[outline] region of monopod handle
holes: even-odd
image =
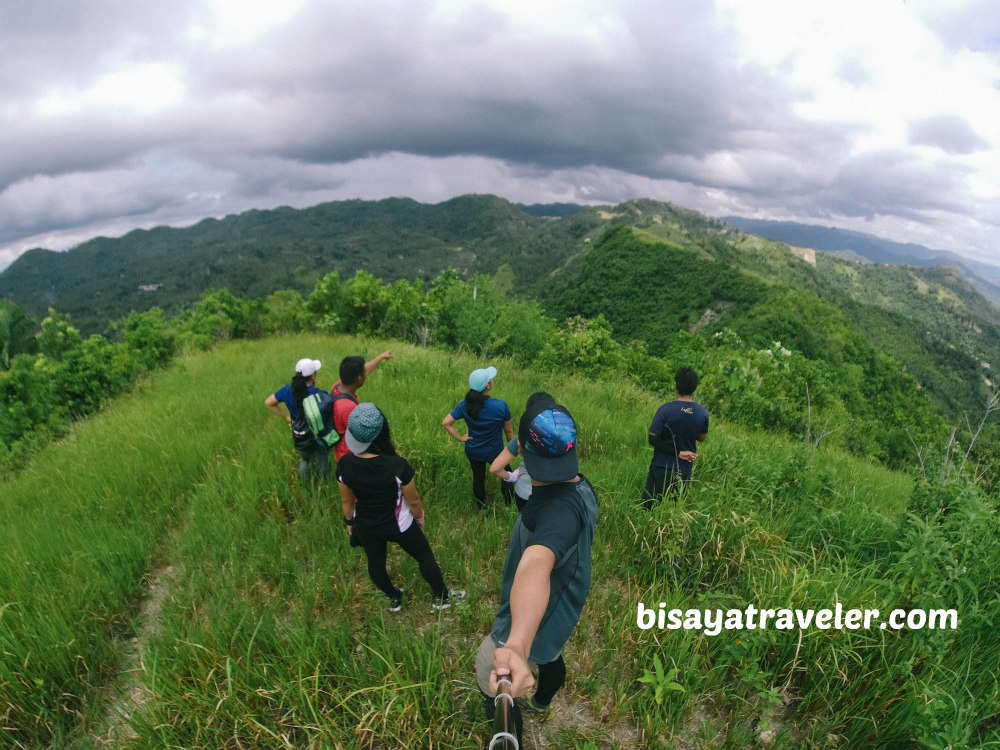
[[[497,693],[495,699],[495,711],[493,723],[494,734],[487,750],[520,750],[516,735],[513,718],[514,699],[512,693],[512,683],[510,674],[497,675]]]

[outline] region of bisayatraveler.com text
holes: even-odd
[[[762,609],[750,604],[743,609],[667,609],[663,602],[653,609],[640,602],[637,609],[636,625],[643,630],[649,629],[699,631],[709,636],[719,635],[723,630],[734,631],[765,629],[790,630],[815,628],[822,630],[869,630],[874,628],[897,630],[914,630],[929,629],[954,630],[958,628],[958,612],[954,609],[893,609],[884,620],[879,609],[845,609],[840,602],[831,609],[792,609],[788,608]]]

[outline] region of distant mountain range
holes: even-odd
[[[253,210],[219,219],[209,218],[186,228],[159,227],[149,230],[135,230],[120,238],[97,237],[65,252],[29,249],[0,274],[0,297],[21,307],[38,322],[50,307],[69,314],[83,333],[102,332],[110,320],[158,306],[171,316],[191,306],[205,290],[224,288],[241,297],[263,297],[278,289],[290,289],[307,295],[324,274],[335,270],[346,280],[362,269],[386,281],[401,279],[431,280],[449,266],[468,278],[478,273],[494,274],[504,263],[512,267],[520,287],[529,291],[543,283],[552,267],[561,267],[567,256],[583,250],[585,236],[609,222],[593,210],[577,211],[575,216],[559,221],[536,217],[498,197],[469,195],[432,205],[405,199],[331,202],[300,210],[284,207],[271,210]]]
[[[992,384],[989,376],[1000,363],[1000,310],[988,300],[1000,301],[1000,269],[915,245],[890,242],[860,233],[788,223],[713,218],[667,203],[640,198],[613,207],[558,204],[519,206],[492,195],[470,195],[431,205],[407,199],[332,202],[300,210],[285,207],[205,220],[191,227],[138,230],[116,239],[96,238],[66,252],[31,249],[0,274],[0,300],[15,304],[37,323],[53,308],[69,315],[84,335],[100,331],[129,312],[161,307],[169,317],[190,309],[207,290],[225,288],[240,297],[261,298],[281,289],[308,295],[322,276],[336,270],[344,280],[363,270],[388,283],[403,279],[428,282],[450,267],[466,280],[488,275],[499,293],[534,300],[558,322],[575,315],[606,318],[621,341],[643,340],[652,352],[665,352],[681,334],[709,337],[727,328],[764,349],[779,339],[811,357],[841,366],[860,334],[869,348],[896,358],[943,412],[955,417],[976,412]],[[618,240],[596,250],[612,229]]]
[[[970,282],[985,296],[995,303],[1000,304],[1000,267],[972,260],[949,251],[931,249],[915,243],[901,243],[883,239],[866,233],[792,222],[764,220],[727,216],[724,221],[744,231],[778,242],[838,254],[847,259],[857,256],[873,263],[904,264],[929,267],[939,265],[958,267]]]
[[[827,252],[843,259],[895,265],[900,264],[929,267],[940,265],[955,267],[962,271],[964,277],[982,294],[996,304],[1000,305],[1000,266],[976,261],[950,251],[932,249],[916,243],[900,243],[861,232],[794,222],[753,219],[727,215],[721,220],[739,229],[775,242]],[[584,205],[569,203],[518,205],[523,211],[537,217],[560,218],[574,215],[585,209]]]

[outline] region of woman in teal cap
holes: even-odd
[[[465,444],[465,452],[471,466],[473,477],[472,494],[479,507],[486,507],[485,477],[488,467],[503,450],[507,441],[513,438],[512,416],[507,402],[490,396],[497,371],[494,366],[475,370],[469,376],[469,389],[464,399],[442,420],[442,425],[453,438]],[[514,487],[511,483],[501,482],[501,490],[506,504],[510,505],[514,496]],[[463,435],[456,430],[455,423],[459,420],[465,420],[468,432]]]
[[[344,437],[350,452],[341,458],[336,467],[344,517],[353,546],[361,546],[365,552],[369,576],[373,582],[389,599],[389,611],[394,612],[401,608],[403,590],[396,587],[386,569],[387,543],[394,542],[417,561],[421,573],[433,592],[433,609],[447,609],[454,602],[464,598],[466,592],[446,589],[439,565],[423,532],[425,512],[414,482],[415,472],[411,465],[397,453],[391,437],[388,421],[374,403],[366,402],[355,406],[348,419],[348,427]]]

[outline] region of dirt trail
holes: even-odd
[[[147,668],[143,659],[145,641],[159,630],[159,614],[175,577],[175,568],[169,565],[152,572],[146,578],[148,590],[140,605],[137,632],[132,639],[119,641],[118,645],[121,655],[121,665],[119,671],[119,680],[105,689],[106,708],[103,731],[93,737],[95,747],[116,747],[123,741],[137,738],[130,725],[131,713],[141,709],[147,696],[142,677]]]

